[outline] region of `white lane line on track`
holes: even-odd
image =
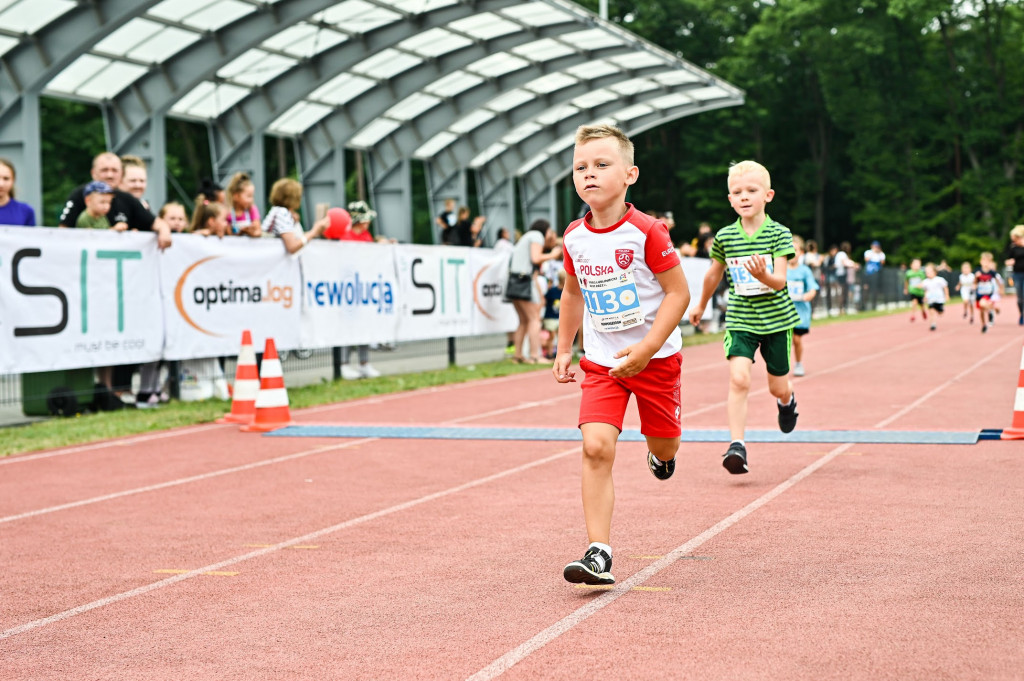
[[[253,551],[140,587],[106,597],[0,632],[0,640],[5,639],[103,607],[173,585],[209,572],[219,571],[242,562],[265,556],[296,545],[306,544],[330,534],[386,516],[401,512],[417,506],[504,478],[560,459],[580,451],[578,446],[506,470],[373,512],[281,542],[272,546]]]
[[[332,445],[277,458],[199,475],[86,499],[0,518],[0,524],[31,517],[115,499],[126,496],[163,489],[262,466],[285,462],[298,458],[340,447],[336,445]],[[547,406],[557,402],[578,397],[578,390],[545,400],[520,403],[512,406],[485,412],[477,413],[449,420],[437,425],[455,424],[508,413],[539,406]],[[917,340],[897,346],[816,372],[815,376],[820,376],[862,363],[916,344]],[[683,418],[690,417],[725,406],[727,402],[721,401],[683,414]],[[767,387],[756,391],[751,391],[751,396],[767,392]],[[375,441],[380,438],[369,438],[358,442],[363,443]],[[1006,350],[1005,346],[996,353]],[[133,442],[140,439],[122,441]],[[719,362],[713,366],[722,366]],[[978,365],[974,365],[969,371],[974,369]],[[350,446],[355,443],[346,443]]]
[[[122,491],[26,512],[0,518],[0,524],[6,523],[83,506],[112,500],[143,493],[150,492],[227,475],[294,460],[329,451],[343,449],[377,440],[379,438],[366,438],[331,445],[327,445],[291,454],[229,468]]]
[[[619,598],[627,594],[696,549],[709,540],[733,526],[783,493],[852,447],[855,443],[845,443],[835,448],[765,494],[670,552],[661,559],[638,572],[539,633],[520,645],[501,656],[468,678],[467,681],[489,681],[499,676],[522,660],[570,630]],[[882,428],[914,409],[1020,341],[1014,339],[932,389],[898,412],[877,423],[873,428]]]
[[[124,447],[156,440],[181,436],[229,426],[238,424],[201,424],[157,433],[128,437],[123,439],[111,440],[76,446],[33,454],[15,455],[0,459],[0,466],[31,462],[63,455],[109,448]]]
[[[690,554],[707,541],[735,525],[744,518],[765,505],[851,447],[852,442],[839,446],[757,499],[671,551],[662,558],[623,581],[549,627],[540,632],[527,641],[509,651],[469,677],[466,681],[488,681],[497,677],[533,653],[567,632],[619,598],[630,593],[634,587],[643,585],[647,580],[674,564],[683,557]]]
[[[238,424],[201,424],[163,432],[133,436],[118,440],[97,442],[33,454],[16,455],[0,458],[0,466],[40,460],[69,454],[127,446],[168,438],[181,436],[218,428],[233,426]],[[524,372],[510,375],[431,387],[412,391],[407,391],[300,409],[295,411],[295,415],[313,414],[347,407],[378,404],[424,393],[429,394],[470,387],[484,386],[532,377],[536,372]],[[689,368],[684,362],[684,370],[689,374],[718,368],[722,366],[721,362],[706,363]],[[553,402],[576,395],[573,394],[541,402],[523,403],[522,407],[543,406]],[[511,408],[463,418],[457,421],[470,420],[486,415],[497,415],[510,412],[517,408]],[[726,403],[722,402],[692,413],[698,414]],[[839,367],[835,367],[815,373],[827,373]]]
[[[16,455],[0,458],[0,466],[28,462],[76,453],[128,446],[168,438],[181,436],[218,428],[237,427],[237,424],[201,424],[162,432],[127,437],[123,439],[109,440],[64,448],[32,454]],[[503,382],[530,376],[532,372],[524,372],[518,374],[440,386],[371,397],[295,410],[295,414],[300,415],[365,404],[376,404],[424,393],[432,393]]]

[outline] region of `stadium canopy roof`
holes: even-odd
[[[412,234],[410,159],[424,160],[432,209],[448,196],[465,201],[467,171],[477,173],[478,189],[490,226],[513,225],[517,209],[525,220],[553,216],[553,184],[570,170],[572,131],[581,124],[608,120],[633,134],[677,118],[744,102],[742,91],[572,3],[555,0],[0,0],[0,154],[16,161],[20,194],[40,208],[39,99],[41,95],[94,102],[102,108],[109,147],[119,153],[134,153],[150,161],[150,200],[163,202],[167,117],[201,121],[209,127],[215,172],[222,179],[241,168],[253,174],[259,197],[267,193],[262,161],[265,134],[292,139],[309,203],[344,203],[345,148],[366,150],[369,188],[381,231],[408,241]]]

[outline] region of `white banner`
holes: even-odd
[[[398,276],[398,339],[406,341],[470,335],[472,331],[472,278],[470,260],[473,249],[463,247],[396,245],[395,250],[396,268]]]
[[[707,258],[683,257],[680,262],[689,288],[690,302],[684,315],[683,323],[687,324],[689,312],[700,302],[704,278],[711,265],[711,260]],[[713,302],[709,301],[702,316],[702,320],[711,320],[713,313]]]
[[[121,233],[93,230],[0,227],[0,374],[146,362],[161,357],[163,332],[160,304],[158,253],[154,234],[131,232]]]
[[[397,317],[396,299],[398,283],[395,267],[395,246],[388,244],[353,242],[312,242],[300,252],[303,283],[302,308],[302,346],[309,348],[345,346],[378,343],[392,343],[396,341]]]
[[[188,234],[175,236],[172,247],[165,251],[161,261],[161,282],[165,296],[164,305],[165,341],[164,358],[172,360],[237,354],[243,329],[251,330],[256,351],[262,353],[266,337],[273,337],[278,350],[299,348],[300,344],[301,304],[300,294],[301,276],[298,256],[288,256],[280,239],[216,238]]]
[[[472,249],[470,262],[473,286],[473,300],[472,335],[479,335],[514,331],[518,324],[518,317],[512,304],[504,301],[504,291],[508,276],[510,253],[498,253],[489,249]]]

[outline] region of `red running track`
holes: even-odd
[[[684,443],[675,478],[660,483],[647,472],[642,443],[622,443],[615,467],[617,502],[613,536],[616,588],[605,592],[564,583],[560,568],[586,547],[579,495],[579,450],[574,443],[265,438],[230,426],[203,426],[0,460],[0,559],[4,575],[0,612],[0,679],[572,679],[595,675],[605,679],[1024,679],[1024,522],[1024,443],[985,441],[971,446],[750,444],[750,475],[730,477],[719,464],[724,444]],[[900,316],[815,328],[807,338],[807,377],[795,379],[803,429],[973,430],[1009,425],[1024,334],[1004,323],[986,335],[947,316],[935,333]],[[545,371],[293,412],[304,423],[430,423],[567,427],[575,424],[579,386],[559,386]],[[726,367],[719,345],[684,350],[684,425],[693,428],[725,428]],[[751,399],[750,428],[773,428],[776,414],[758,362]],[[626,427],[640,425],[631,410]]]

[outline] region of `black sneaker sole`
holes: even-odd
[[[656,478],[663,481],[672,477],[675,467],[675,461],[662,462],[655,457],[649,451],[648,458],[648,465],[649,469]],[[655,462],[663,464],[659,467]]]
[[[799,414],[796,410],[796,405],[795,403],[784,411],[780,407],[778,418],[778,423],[781,433],[791,433],[796,427]],[[787,413],[789,409],[793,410],[791,416]]]
[[[594,573],[578,562],[567,564],[563,571],[563,576],[567,582],[576,584],[599,585],[607,585],[614,584],[615,580],[614,576],[607,572],[601,573]]]
[[[723,457],[723,466],[732,474],[744,474],[749,472],[749,471],[745,457],[737,453],[729,452]]]

